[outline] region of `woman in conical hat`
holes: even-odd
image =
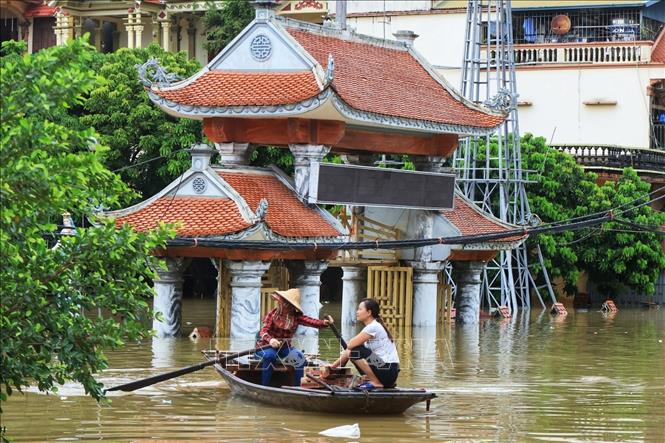
[[[277,361],[278,357],[284,361],[292,363],[295,368],[295,376],[294,385],[299,387],[304,371],[305,359],[303,354],[298,350],[291,347],[290,341],[299,325],[321,329],[329,325],[329,321],[316,319],[305,315],[300,304],[300,290],[296,288],[285,291],[276,291],[271,295],[278,303],[277,307],[270,311],[263,320],[263,327],[259,333],[258,347],[268,345],[272,347],[256,353],[261,357],[262,377],[262,385],[269,385],[273,370],[273,364]]]

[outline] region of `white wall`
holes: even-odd
[[[369,17],[352,17],[347,20],[348,25],[359,33],[383,38],[385,29],[385,38],[394,39],[393,33],[399,30],[410,30],[420,35],[414,42],[415,49],[425,57],[432,65],[444,67],[460,67],[463,55],[465,26],[465,14],[419,14],[412,15]]]
[[[396,11],[429,10],[431,5],[431,0],[373,0],[369,1],[365,0],[347,0],[347,14],[359,13],[391,11]],[[328,0],[328,8],[331,13],[334,13],[336,9],[336,0]]]
[[[532,106],[519,108],[521,134],[528,132],[542,136],[556,144],[612,144],[637,147],[649,147],[649,97],[645,94],[650,79],[665,78],[665,69],[661,66],[629,65],[624,67],[542,68],[517,70],[517,86],[520,96],[518,100],[532,102]],[[383,37],[384,27],[386,38],[393,38],[392,33],[401,29],[411,30],[420,35],[415,42],[415,48],[456,88],[460,88],[460,69],[463,53],[465,22],[465,13],[448,13],[444,14],[422,14],[380,17],[349,17],[349,24],[360,33]],[[616,106],[589,106],[582,103],[593,99],[605,99],[617,101]]]

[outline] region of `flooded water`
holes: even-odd
[[[442,327],[436,332],[428,330],[400,331],[398,344],[402,365],[399,385],[430,388],[438,394],[429,413],[421,403],[400,416],[378,417],[319,414],[284,410],[234,398],[223,380],[210,368],[133,392],[113,395],[109,404],[100,405],[83,395],[82,389],[73,383],[62,387],[58,395],[45,395],[34,392],[14,396],[4,405],[3,424],[14,441],[134,441],[146,439],[223,441],[289,441],[330,442],[346,440],[319,436],[320,430],[358,422],[363,442],[431,440],[438,441],[665,441],[665,309],[655,310],[621,310],[613,317],[605,317],[599,312],[572,312],[564,319],[536,311],[508,321],[487,321],[476,327]],[[108,387],[201,362],[201,349],[229,346],[227,340],[193,342],[185,338],[136,344],[109,355],[111,368],[99,376]],[[214,310],[213,302],[185,300],[183,321],[193,326],[211,324]],[[339,351],[329,330],[323,332],[318,343],[323,357],[330,359]],[[338,307],[327,305],[324,311],[338,313]]]

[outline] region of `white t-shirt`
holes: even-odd
[[[389,338],[385,329],[377,320],[373,320],[372,322],[365,326],[361,332],[365,333],[373,337],[364,344],[369,349],[385,363],[399,363],[399,358],[394,344]]]

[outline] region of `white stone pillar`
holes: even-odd
[[[460,261],[454,263],[454,278],[457,288],[455,299],[456,311],[456,323],[461,324],[475,324],[479,323],[481,296],[481,276],[485,263],[476,261]]]
[[[66,44],[69,39],[73,38],[74,30],[74,18],[67,13],[61,10],[56,13],[56,24],[54,28],[54,31],[56,35],[56,45],[62,45]]]
[[[341,324],[346,325],[351,325],[356,323],[356,311],[358,304],[361,299],[365,298],[367,289],[367,269],[362,267],[354,266],[347,266],[342,267],[343,273],[342,303],[341,312]]]
[[[140,12],[135,12],[135,18],[134,22],[135,24],[134,28],[136,41],[135,39],[135,48],[142,48],[142,33],[144,29],[144,27],[142,23],[142,17]]]
[[[165,21],[161,21],[162,37],[162,46],[165,51],[170,51],[171,49],[170,43],[171,31],[171,22],[168,20],[163,20]]]
[[[230,334],[232,339],[249,341],[254,339],[260,328],[260,298],[261,278],[270,266],[270,262],[254,261],[235,261],[225,260],[224,264],[229,272],[231,279],[230,283],[231,289],[231,327]]]
[[[134,18],[133,9],[129,9],[127,17],[125,27],[127,34],[127,48],[133,49],[135,45],[135,37]]]
[[[309,189],[310,169],[312,161],[321,162],[326,154],[330,151],[330,147],[323,145],[299,144],[295,145],[288,145],[294,156],[294,177],[296,190],[300,199],[306,203]]]
[[[227,143],[215,143],[215,149],[219,152],[220,156],[219,163],[224,166],[231,165],[249,165],[249,159],[254,149],[255,148],[248,143],[244,143],[231,142]]]
[[[153,306],[155,312],[161,313],[162,321],[155,319],[153,321],[153,329],[155,329],[157,337],[176,337],[180,332],[182,315],[182,295],[183,273],[189,260],[179,257],[177,258],[167,258],[163,260],[165,267],[155,266],[155,270],[157,277],[154,281],[155,296]]]
[[[292,261],[287,264],[289,271],[291,286],[299,289],[301,297],[301,305],[305,315],[315,318],[319,318],[320,304],[320,296],[321,276],[328,265],[327,261]],[[297,335],[303,335],[314,336],[318,335],[318,330],[313,328],[298,326]]]
[[[413,269],[413,326],[436,326],[437,316],[437,304],[438,274],[443,267],[443,262],[410,262]]]

